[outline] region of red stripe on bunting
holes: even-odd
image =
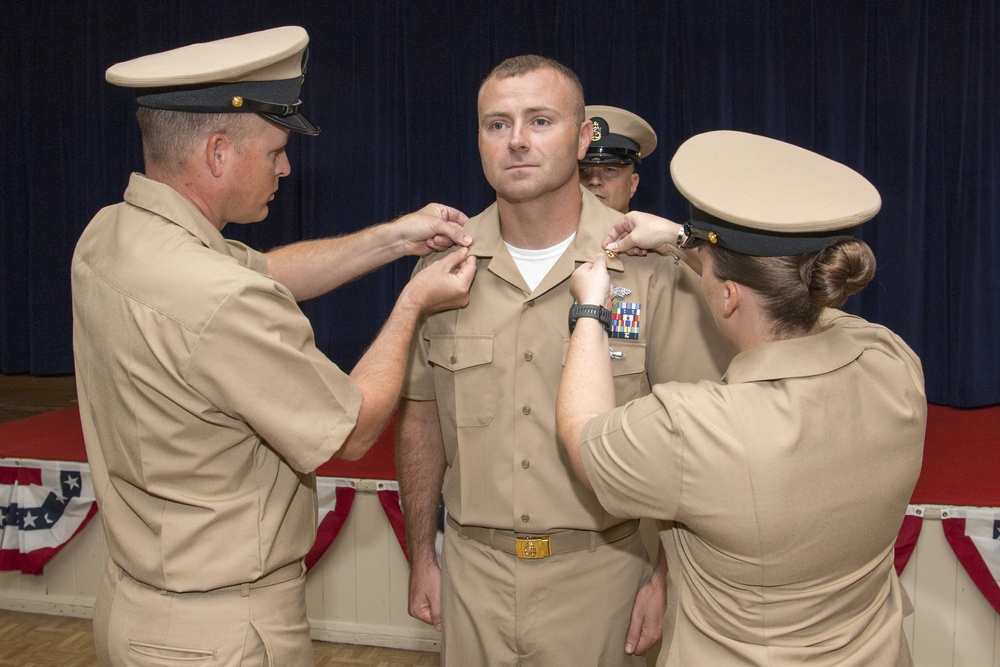
[[[337,537],[344,524],[353,505],[356,491],[354,487],[344,486],[338,486],[335,491],[336,502],[335,507],[332,511],[328,512],[317,528],[317,533],[314,544],[304,559],[307,572],[315,565]]]
[[[0,466],[0,484],[7,485],[12,485],[16,484],[42,486],[42,477],[41,470],[36,467],[4,466]]]
[[[386,489],[377,491],[378,497],[392,528],[401,547],[405,558],[409,561],[408,551],[406,546],[405,529],[398,491]]]
[[[898,577],[901,575],[915,548],[922,527],[923,519],[921,516],[907,514],[904,519],[895,543],[894,554],[894,566]]]
[[[1000,588],[973,542],[966,534],[966,518],[943,518],[942,522],[944,534],[952,549],[968,574],[975,584],[995,610],[1000,614]]]

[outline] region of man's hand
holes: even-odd
[[[313,298],[406,255],[422,256],[457,245],[470,247],[474,239],[463,231],[467,217],[457,209],[437,204],[430,204],[421,209],[390,222],[371,226],[354,233],[337,237],[299,242],[267,252],[269,274],[290,290],[297,301]]]
[[[408,612],[410,616],[433,626],[440,633],[442,629],[441,604],[441,572],[439,567],[436,563],[428,561],[422,564],[412,563],[409,582],[409,597]]]
[[[459,210],[444,205],[431,203],[414,212],[403,216],[389,223],[399,235],[399,242],[403,245],[402,255],[410,255],[423,256],[448,249],[453,245],[472,246],[473,238],[464,232],[464,224],[469,218]]]
[[[432,263],[416,274],[404,289],[401,298],[406,297],[415,303],[423,315],[446,310],[465,307],[468,303],[469,291],[476,273],[476,264],[475,257],[469,256],[468,248],[460,248],[454,252]]]
[[[627,654],[641,655],[662,638],[662,627],[667,601],[667,593],[665,581],[665,574],[657,567],[649,581],[637,592],[633,607],[630,624],[626,639],[625,650]]]
[[[579,304],[609,305],[610,291],[610,278],[607,268],[606,256],[603,252],[598,254],[594,262],[581,264],[574,272],[571,277],[570,289],[573,296]]]

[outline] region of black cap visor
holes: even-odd
[[[633,164],[638,165],[642,163],[637,151],[628,148],[622,147],[596,146],[592,144],[588,149],[584,157],[580,162],[582,164]]]
[[[257,112],[260,116],[273,123],[294,132],[311,136],[318,136],[321,130],[304,116],[300,113],[296,113],[284,116],[270,113],[261,112]]]

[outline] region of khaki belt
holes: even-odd
[[[592,551],[598,546],[615,542],[630,536],[638,530],[639,520],[627,521],[602,531],[570,530],[562,530],[539,535],[475,526],[462,526],[449,515],[447,519],[448,524],[458,532],[460,536],[472,539],[484,545],[516,556],[523,559],[539,559],[558,554],[587,549]]]
[[[238,584],[202,591],[187,591],[182,593],[194,593],[210,594],[240,590],[245,597],[249,590],[260,588],[288,581],[302,576],[304,570],[303,561],[295,561],[251,582]],[[136,579],[123,569],[119,567],[120,576],[127,576],[141,586],[155,590],[163,595],[180,594],[183,592],[171,591],[157,588]]]

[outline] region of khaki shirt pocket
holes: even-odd
[[[646,372],[646,344],[638,342],[612,338],[609,342],[609,355],[612,355],[611,365],[616,395],[616,402],[619,406],[628,401],[647,395],[651,391]],[[564,341],[562,360],[564,366],[568,354],[569,338]]]
[[[494,415],[494,382],[493,349],[494,337],[490,335],[457,335],[444,334],[431,336],[429,340],[428,360],[434,368],[435,392],[439,414],[452,416],[457,427],[473,427],[489,425]]]

